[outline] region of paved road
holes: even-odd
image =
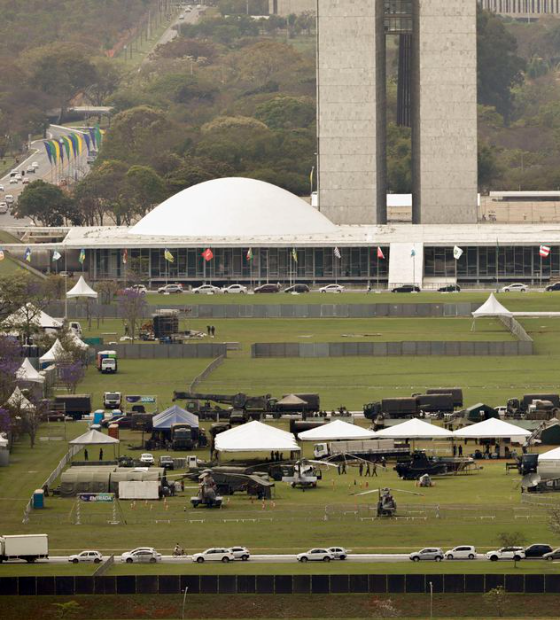
[[[79,179],[86,175],[89,171],[86,152],[72,161],[70,165],[65,161],[64,166],[56,169],[49,161],[42,140],[37,140],[31,143],[31,148],[27,157],[16,166],[13,170],[26,171],[31,162],[36,162],[40,165],[35,174],[24,173],[31,181],[42,179],[48,182],[55,183],[63,179]],[[16,184],[10,184],[10,172],[0,179],[0,184],[4,186],[4,191],[0,191],[0,200],[4,200],[4,195],[11,194],[16,201],[25,187],[21,181]],[[0,227],[9,226],[15,226],[32,225],[32,221],[25,219],[18,220],[9,213],[0,215]],[[48,139],[56,139],[66,134],[74,133],[77,129],[51,125],[48,131]]]

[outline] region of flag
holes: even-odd
[[[377,250],[377,258],[380,259],[385,259],[384,253],[380,247],[378,247]]]
[[[204,259],[207,262],[211,261],[214,257],[214,255],[211,249],[209,248],[207,248],[201,255]]]
[[[310,182],[311,188],[313,188],[314,174],[315,167],[313,166],[310,173]]]
[[[0,261],[4,260],[5,256],[3,248],[0,248]]]
[[[61,136],[59,142],[66,152],[67,159],[69,160],[71,156],[71,150],[73,153],[73,149],[72,144],[67,136]]]
[[[44,144],[48,159],[51,165],[56,162],[55,157],[55,152],[52,145],[49,141],[44,141]]]
[[[56,250],[55,250],[53,251],[52,260],[56,262],[63,256]]]
[[[295,263],[298,263],[298,257],[297,252],[295,248],[293,248],[292,251],[292,257]]]
[[[164,259],[171,263],[174,263],[175,260],[173,254],[167,249],[165,249],[164,254]]]
[[[126,248],[124,250],[123,248],[122,259],[123,264],[127,264],[128,255],[128,251]]]
[[[454,258],[457,260],[459,260],[463,254],[464,252],[460,247],[456,246],[454,246],[453,253]]]
[[[30,248],[28,247],[27,247],[24,254],[24,259],[25,261],[30,262],[31,260],[31,255],[32,253]]]
[[[413,257],[417,256],[416,255],[416,252],[414,248],[411,251],[411,252],[410,256]]]
[[[335,247],[334,250],[334,255],[337,259],[341,259],[342,257],[340,250],[339,251],[338,247]]]
[[[248,262],[252,261],[253,257],[253,252],[251,248],[250,248],[247,253],[246,255],[246,259]]]
[[[539,251],[540,256],[544,258],[548,258],[550,254],[551,250],[551,248],[550,247],[545,245],[541,245]]]
[[[85,261],[86,254],[84,249],[83,248],[80,252],[79,257],[79,261],[82,265]]]

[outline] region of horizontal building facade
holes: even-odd
[[[518,17],[556,15],[560,15],[560,0],[478,0],[483,8],[502,15]]]

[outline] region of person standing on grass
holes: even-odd
[[[89,460],[89,456],[87,448],[84,451],[84,461],[88,461]]]
[[[103,450],[104,449],[100,448],[99,455],[99,461],[102,461],[103,459]]]
[[[359,475],[362,476],[363,476],[363,470],[364,468],[363,463],[364,462],[360,461],[359,468]]]

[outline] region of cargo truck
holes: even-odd
[[[335,441],[327,443],[318,443],[314,445],[314,457],[318,459],[330,458],[332,460],[341,460],[345,458],[357,457],[367,460],[375,460],[382,457],[391,457],[399,455],[407,455],[410,451],[409,447],[401,446],[396,446],[394,439],[369,439],[363,440]]]
[[[19,559],[32,563],[39,559],[48,559],[48,536],[44,534],[36,535],[8,535],[0,537],[0,562]]]
[[[405,418],[418,416],[424,413],[452,413],[454,410],[454,398],[452,394],[439,394],[433,394],[417,395],[410,397],[405,397],[384,399],[380,402],[365,404],[363,408],[364,416],[368,419],[374,420],[378,415],[382,415],[387,418]]]
[[[105,351],[100,351],[97,353],[96,362],[97,370],[104,374],[113,374],[117,372],[118,368],[117,353],[113,350],[107,350]]]

